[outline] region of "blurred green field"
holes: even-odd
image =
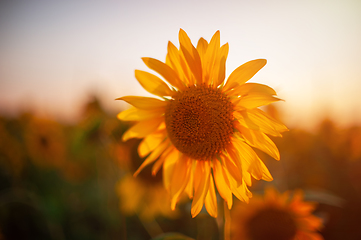
[[[168,195],[163,188],[161,170],[155,178],[150,175],[150,168],[146,168],[135,180],[132,175],[142,161],[137,154],[136,149],[139,141],[133,140],[123,143],[120,138],[129,125],[118,120],[115,115],[105,111],[98,100],[95,98],[89,102],[85,103],[77,121],[73,123],[65,123],[53,118],[37,116],[30,111],[25,111],[15,117],[0,116],[0,239],[127,239],[132,240],[153,238],[163,233],[177,232],[195,239],[222,239],[218,219],[211,218],[203,209],[197,218],[192,218],[190,212],[190,201],[186,198],[180,202],[175,212],[170,211]],[[281,160],[277,161],[262,153],[258,153],[269,169],[274,178],[273,182],[255,181],[250,190],[254,193],[262,194],[266,185],[273,185],[280,191],[299,189],[305,190],[305,199],[318,202],[315,214],[323,219],[324,227],[321,233],[325,239],[361,239],[361,203],[361,126],[351,126],[340,128],[330,118],[320,121],[317,131],[311,132],[300,129],[293,129],[283,134],[284,138],[273,138],[281,153]]]

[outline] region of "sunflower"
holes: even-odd
[[[279,136],[287,129],[283,124],[268,116],[258,107],[272,103],[280,100],[273,89],[265,85],[254,83],[245,83],[251,78],[266,64],[266,59],[259,59],[248,62],[237,68],[228,78],[225,83],[225,65],[229,47],[228,42],[220,47],[220,31],[216,32],[209,43],[201,37],[195,48],[185,32],[180,28],[179,35],[180,49],[169,41],[167,54],[165,63],[152,58],[142,58],[145,64],[164,78],[169,84],[152,74],[141,70],[135,70],[135,77],[147,91],[160,97],[156,98],[133,96],[127,96],[116,99],[126,101],[133,107],[118,114],[118,119],[126,121],[139,121],[122,136],[124,141],[133,138],[144,138],[140,144],[138,150],[140,157],[148,156],[136,172],[135,176],[146,166],[154,162],[152,170],[154,176],[163,165],[163,182],[171,197],[171,208],[175,209],[177,203],[183,193],[187,193],[193,200],[190,214],[194,217],[200,212],[204,204],[209,214],[213,217],[217,216],[216,188],[230,209],[232,205],[232,193],[241,200],[248,201],[251,194],[247,186],[251,186],[251,177],[271,181],[272,177],[267,168],[251,147],[257,148],[267,153],[276,159],[280,158],[278,149],[270,138],[266,135]]]
[[[29,156],[35,165],[39,167],[50,168],[62,169],[66,163],[66,145],[65,147],[66,138],[64,132],[62,128],[61,124],[52,119],[44,118],[32,117],[28,125],[25,135],[26,145],[28,152]]]
[[[118,182],[116,186],[116,191],[119,197],[120,207],[120,211],[126,215],[132,215],[137,214],[143,221],[150,221],[159,216],[164,216],[170,218],[177,217],[178,212],[172,211],[169,207],[170,202],[169,195],[162,185],[162,172],[159,172],[156,176],[152,176],[148,171],[142,171],[135,179],[130,172],[134,172],[139,166],[144,159],[140,158],[137,152],[137,148],[140,141],[136,139],[133,139],[128,141],[124,144],[123,151],[121,151],[119,156],[121,163],[120,168],[125,171],[125,174]]]
[[[315,208],[315,204],[310,202],[303,202],[303,193],[301,190],[295,191],[291,199],[288,192],[280,194],[273,188],[267,188],[263,199],[261,196],[256,196],[251,199],[247,205],[243,203],[236,205],[231,213],[232,217],[231,229],[232,239],[243,240],[261,240],[265,239],[270,240],[320,240],[324,238],[317,232],[322,225],[321,219],[313,215],[312,212]]]
[[[128,215],[138,214],[140,218],[146,221],[149,221],[159,216],[164,216],[169,218],[173,218],[177,216],[178,212],[172,211],[164,202],[170,202],[169,196],[164,188],[161,183],[156,182],[152,181],[146,181],[143,179],[135,178],[131,175],[127,175],[118,181],[116,187],[116,191],[119,197],[120,201],[120,211],[125,214]]]

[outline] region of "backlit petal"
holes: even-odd
[[[227,152],[229,156],[232,161],[236,166],[239,174],[240,176],[238,177],[242,178],[243,172],[242,163],[240,157],[237,153],[236,150],[232,144],[231,146],[227,148]]]
[[[236,107],[237,109],[237,107],[242,109],[243,108],[251,109],[262,106],[267,105],[274,102],[282,100],[278,98],[267,94],[259,93],[253,93],[240,98],[239,102]]]
[[[194,183],[195,181],[194,187],[195,191],[194,198],[192,202],[191,213],[193,218],[194,217],[201,211],[204,203],[204,200],[208,191],[209,185],[210,171],[210,167],[209,162],[205,161],[197,161],[194,177]]]
[[[288,128],[283,124],[279,121],[273,118],[267,114],[263,111],[259,109],[255,108],[257,109],[253,109],[250,111],[252,114],[253,115],[257,115],[257,119],[258,117],[259,121],[263,121],[268,123],[272,125],[276,131],[281,132],[288,131]],[[252,120],[255,121],[254,118],[256,118],[256,116],[253,116]]]
[[[163,182],[165,189],[169,191],[170,189],[171,182],[173,175],[175,164],[177,163],[179,155],[180,154],[178,150],[174,150],[176,151],[172,151],[165,159],[163,165]]]
[[[182,67],[180,61],[180,57],[179,55],[180,53],[176,46],[171,42],[169,40],[168,45],[168,51],[166,59],[166,64],[170,66],[176,73],[179,76],[180,82],[176,87],[180,90],[183,90],[188,80],[186,80],[184,75]]]
[[[164,117],[159,117],[161,118],[156,118],[149,120],[142,121],[136,124],[126,131],[123,135],[122,140],[125,141],[131,138],[142,138],[155,131],[162,122],[164,122]]]
[[[205,55],[204,74],[204,82],[207,84],[211,84],[213,80],[213,76],[212,73],[214,69],[220,46],[220,33],[218,30],[213,36],[207,48],[206,54]]]
[[[186,61],[188,66],[192,73],[195,79],[197,84],[201,83],[202,79],[202,68],[199,56],[197,50],[196,53],[197,58],[193,58],[193,57],[183,45],[181,43],[180,47],[182,51],[184,57]]]
[[[230,158],[231,157],[224,157],[224,162],[223,160],[226,169],[227,169],[230,174],[230,177],[231,175],[233,179],[234,178],[238,185],[241,185],[242,183],[242,174],[241,169],[239,169],[236,165]]]
[[[153,134],[151,134],[147,135],[141,142],[138,147],[138,153],[140,157],[144,157],[147,155],[157,147],[160,143],[164,141],[164,140],[167,135],[167,133],[165,129],[151,133]]]
[[[276,146],[271,139],[262,132],[249,129],[246,128],[242,126],[240,126],[242,135],[248,144],[261,150],[268,154],[272,157],[278,160],[280,159],[280,155],[278,150]]]
[[[253,77],[267,62],[265,59],[257,59],[248,62],[240,66],[232,72],[230,76],[228,78],[226,83],[223,90],[227,91],[239,86],[243,84]]]
[[[208,47],[208,43],[204,38],[200,38],[197,45],[197,50],[201,59],[202,65],[203,70],[206,67],[204,66],[205,60],[205,55]]]
[[[151,69],[157,72],[158,73],[167,81],[173,86],[178,88],[182,86],[181,81],[178,76],[178,75],[171,67],[164,63],[156,59],[152,58],[148,58],[144,57],[143,59],[142,57],[143,62]]]
[[[234,140],[233,143],[238,151],[238,155],[242,158],[241,159],[247,162],[249,167],[248,171],[251,173],[254,178],[258,180],[262,178],[263,173],[262,172],[262,167],[260,163],[261,161],[257,154],[254,151],[251,147],[242,141],[238,140]]]
[[[118,119],[125,121],[138,121],[145,120],[162,116],[164,114],[164,110],[162,109],[153,110],[149,111],[145,110],[141,110],[133,107],[119,113],[117,116]]]
[[[174,210],[177,202],[178,202],[180,196],[183,192],[189,180],[190,172],[191,161],[188,157],[183,154],[181,154],[175,165],[175,169],[174,169],[172,178],[171,179],[170,189],[171,201],[171,206],[172,210]]]
[[[179,60],[179,62],[184,75],[183,82],[184,82],[186,86],[194,85],[195,83],[195,79],[190,68],[189,67],[185,58],[183,54],[180,49]]]
[[[136,177],[140,172],[145,167],[156,160],[166,149],[167,148],[169,147],[170,141],[171,140],[167,139],[159,145],[143,162],[141,165],[134,174],[134,177]]]
[[[229,94],[238,96],[241,95],[241,96],[246,95],[252,93],[261,93],[269,95],[277,95],[274,89],[266,85],[255,83],[246,83],[241,85],[229,92]]]
[[[172,152],[176,152],[177,153],[175,148],[172,145],[168,147],[161,156],[154,164],[152,168],[152,175],[155,176],[164,162],[171,153],[172,155]]]
[[[188,183],[185,189],[185,191],[190,199],[192,199],[194,195],[194,174],[196,163],[196,161],[192,161],[191,171],[190,174]]]
[[[191,41],[185,31],[181,29],[180,28],[179,35],[180,48],[188,64],[188,66],[192,72],[196,80],[196,83],[201,83],[202,79],[202,66],[200,57],[198,52],[191,42]]]
[[[268,169],[263,162],[264,161],[260,161],[260,162],[262,169],[262,179],[266,181],[272,181],[273,179],[272,175],[271,174]]]
[[[148,110],[150,110],[162,108],[164,109],[167,105],[168,103],[165,101],[154,98],[147,97],[133,96],[127,96],[119,98],[115,99],[117,100],[123,100],[130,104],[139,109]]]
[[[258,109],[252,109],[247,111],[247,116],[249,120],[250,121],[259,127],[258,128],[254,130],[259,130],[265,133],[273,136],[282,137],[281,133],[275,128],[277,127],[276,124],[264,115],[259,114],[258,111],[253,111],[256,110],[260,110]],[[285,125],[280,124],[283,126]]]
[[[215,164],[213,168],[213,172],[215,181],[217,188],[218,191],[221,196],[227,203],[229,209],[231,209],[233,201],[232,197],[232,193],[229,187],[229,183],[227,177],[223,172],[224,171],[222,166],[220,162],[217,160],[213,161],[214,165]],[[228,181],[228,185],[227,183]]]
[[[230,182],[232,194],[233,193],[239,200],[247,202],[249,201],[249,196],[248,196],[246,191],[248,190],[247,186],[246,186],[245,182],[243,182],[240,184],[237,183],[235,179],[231,177],[229,172],[225,168],[225,173],[226,173]]]
[[[224,83],[225,78],[226,64],[226,60],[228,55],[229,47],[228,43],[225,43],[220,49],[220,50],[216,64],[216,69],[214,73],[213,87],[217,87],[221,84]]]
[[[154,75],[150,73],[143,71],[139,70],[135,70],[135,76],[138,81],[142,86],[144,89],[153,94],[156,95],[163,97],[164,96],[171,96],[174,94],[172,90],[168,87],[168,85],[161,80],[161,79]]]
[[[234,116],[241,125],[250,129],[256,130],[260,130],[260,127],[251,120],[248,116],[248,112],[245,110],[241,111],[235,111],[233,114]]]
[[[205,199],[205,206],[207,211],[212,217],[216,218],[217,216],[217,201],[216,196],[213,179],[212,175],[210,175],[209,181],[209,185],[208,192]]]

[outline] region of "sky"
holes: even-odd
[[[226,76],[243,63],[258,58],[265,58],[269,63],[249,81],[265,84],[273,87],[284,101],[276,103],[286,124],[290,127],[297,126],[309,129],[316,126],[320,118],[327,117],[336,120],[340,125],[361,124],[361,107],[359,99],[361,84],[361,1],[355,0],[318,0],[288,1],[274,0],[234,1],[195,1],[97,0],[66,0],[62,1],[40,0],[1,0],[0,5],[0,112],[14,114],[27,108],[69,120],[78,117],[80,108],[92,94],[99,96],[104,106],[114,112],[124,109],[128,105],[113,99],[126,95],[141,95],[150,96],[134,78],[134,69],[149,71],[142,61],[140,57],[152,57],[165,62],[168,40],[179,46],[178,35],[180,27],[186,31],[195,45],[201,36],[209,41],[214,33],[219,29],[221,34],[221,44],[229,43]]]

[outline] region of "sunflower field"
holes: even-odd
[[[130,127],[132,123],[119,121],[114,114],[105,111],[96,96],[91,101],[84,103],[79,119],[73,123],[65,123],[53,118],[38,116],[30,111],[25,111],[17,116],[0,116],[0,239],[153,239],[226,239],[224,232],[228,232],[230,239],[238,238],[247,239],[243,234],[253,231],[254,239],[290,239],[297,232],[298,239],[360,239],[361,201],[361,126],[353,126],[340,129],[332,119],[325,119],[320,122],[317,132],[310,132],[295,128],[283,133],[283,138],[273,138],[280,151],[281,161],[276,161],[266,154],[256,151],[272,174],[273,182],[257,181],[249,188],[254,194],[248,204],[240,201],[234,197],[234,206],[230,211],[222,206],[224,202],[217,191],[218,217],[211,217],[204,207],[194,219],[191,214],[192,203],[187,196],[181,196],[175,210],[171,210],[171,200],[162,183],[162,170],[152,177],[150,166],[145,167],[136,178],[132,176],[144,160],[136,151],[140,141],[132,139],[122,142],[123,133]],[[270,107],[264,110],[277,119],[277,109]],[[225,221],[224,213],[230,214],[230,222]],[[286,220],[293,217],[298,214],[298,220]],[[267,231],[268,235],[256,234]],[[243,231],[239,234],[239,229],[250,229]],[[268,196],[262,201],[265,192]],[[271,238],[272,231],[277,233]]]

